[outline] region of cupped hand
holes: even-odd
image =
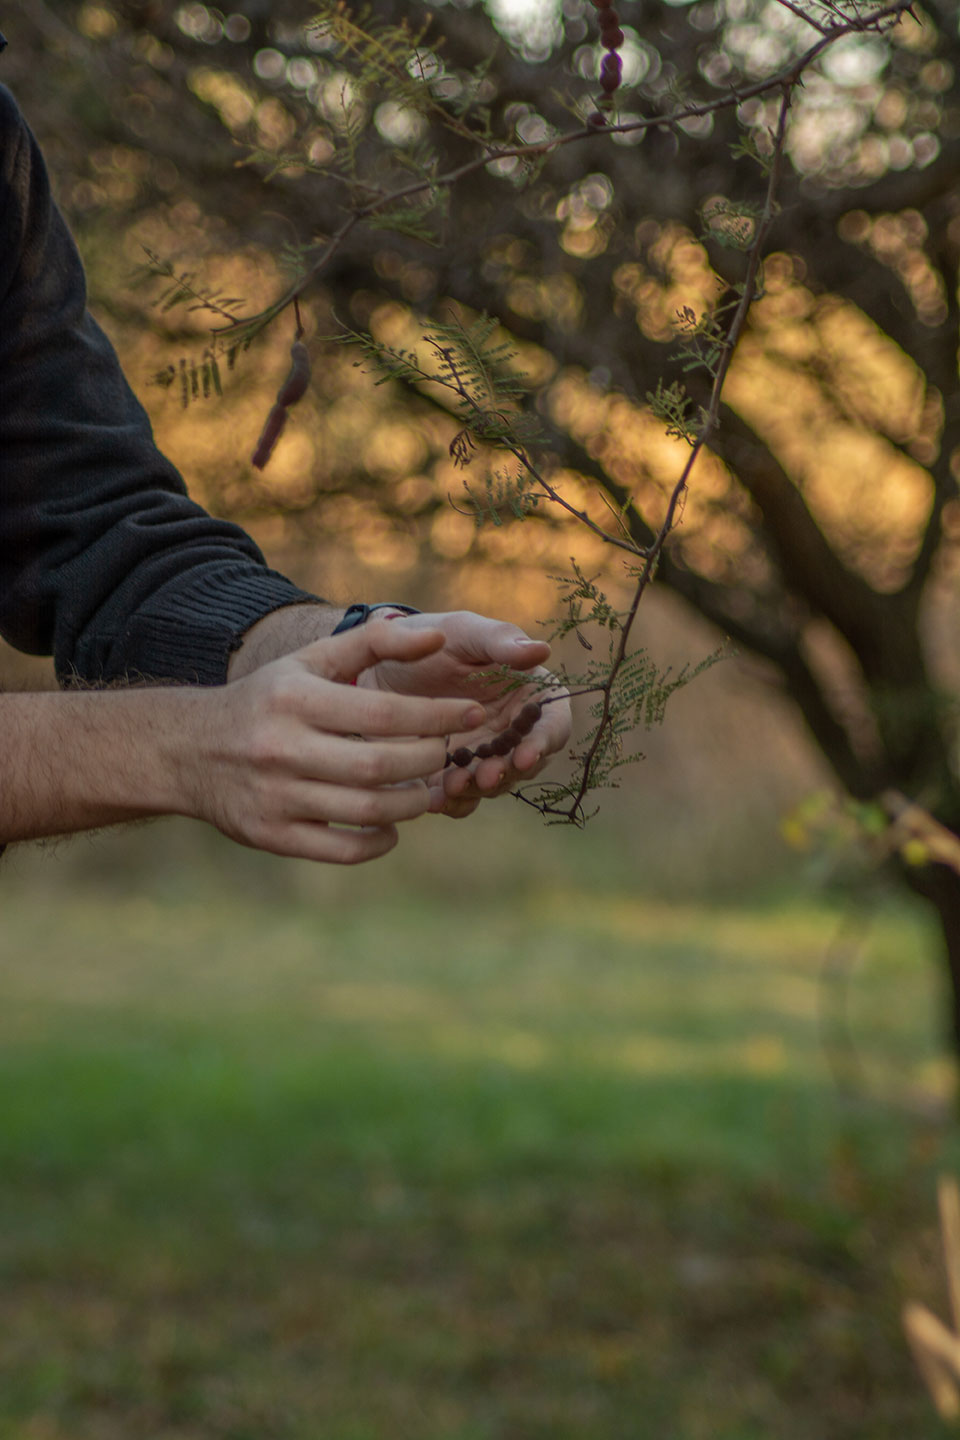
[[[474,760],[470,766],[439,769],[430,779],[430,810],[457,818],[471,814],[481,799],[495,797],[532,778],[568,741],[572,724],[569,700],[544,667],[551,651],[547,642],[533,640],[514,625],[467,611],[409,616],[387,622],[391,628],[418,633],[441,631],[445,643],[413,663],[400,665],[390,660],[381,661],[361,676],[359,684],[394,693],[454,696],[481,701],[487,714],[481,723],[458,728],[449,735],[449,751],[462,747],[473,749],[503,731],[528,700],[547,701],[535,726],[507,756]],[[530,676],[530,684],[516,687],[515,680],[497,678],[495,672],[503,667]]]
[[[381,619],[340,636],[320,640],[220,688],[197,692],[189,707],[192,725],[182,779],[189,798],[184,811],[209,821],[239,842],[281,854],[351,864],[384,854],[397,843],[396,824],[431,809],[430,781],[443,766],[448,734],[469,732],[484,721],[485,711],[475,699],[422,693],[412,684],[406,694],[353,685],[360,673],[385,664],[401,674],[407,665],[425,666],[445,646],[445,636],[436,626],[407,629]]]

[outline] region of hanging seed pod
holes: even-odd
[[[285,407],[274,403],[269,413],[258,441],[257,446],[251,458],[251,464],[256,468],[261,469],[265,466],[286,423],[287,411]]]
[[[621,85],[622,63],[619,56],[616,52],[610,52],[605,56],[601,66],[600,85],[606,94],[611,94]]]
[[[276,401],[270,411],[250,462],[255,468],[263,469],[267,463],[286,422],[288,408],[301,400],[311,381],[311,368],[309,354],[305,345],[299,340],[294,340],[290,350],[290,370],[276,397]]]
[[[451,763],[458,767],[463,768],[467,767],[472,761],[474,757],[474,752],[467,747],[460,747],[448,757],[448,763]]]
[[[309,354],[305,345],[299,340],[293,343],[290,350],[291,364],[287,377],[276,398],[276,404],[288,407],[298,402],[306,392],[311,378],[311,368]]]
[[[587,125],[601,129],[607,122],[604,113],[613,109],[613,93],[619,88],[622,78],[622,62],[617,52],[625,43],[624,33],[620,26],[619,13],[609,0],[593,0],[600,29],[600,42],[605,52],[601,62],[599,82],[602,93],[596,102],[597,109],[587,118]]]

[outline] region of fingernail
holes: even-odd
[[[483,707],[477,704],[473,704],[461,714],[461,725],[466,729],[471,729],[483,724],[486,718],[486,713]]]

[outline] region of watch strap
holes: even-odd
[[[353,629],[365,623],[376,611],[385,610],[392,610],[398,612],[403,616],[423,613],[414,607],[396,602],[379,602],[372,605],[357,603],[350,605],[332,633],[336,635]]]

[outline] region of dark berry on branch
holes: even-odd
[[[474,757],[474,752],[467,747],[459,747],[450,757],[450,762],[459,767],[464,768],[470,764]]]

